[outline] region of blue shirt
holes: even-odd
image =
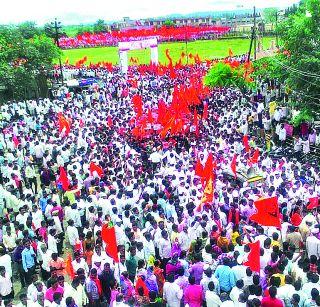
[[[231,269],[231,268],[225,265],[219,265],[216,270],[214,275],[218,280],[220,285],[220,289],[225,292],[229,292],[235,285],[235,277],[234,273]]]
[[[23,269],[27,272],[29,268],[33,268],[31,267],[35,266],[35,260],[34,258],[35,254],[32,247],[29,248],[31,249],[24,248],[24,250],[22,252],[22,261]]]
[[[47,199],[42,197],[41,199],[40,197],[39,204],[41,209],[44,214],[47,206],[48,199],[47,201]]]

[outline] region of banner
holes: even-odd
[[[149,48],[154,48],[158,46],[157,39],[155,38],[151,38],[149,39],[135,41],[131,41],[119,42],[119,51],[124,51]]]

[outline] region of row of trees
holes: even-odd
[[[37,32],[39,28],[26,25],[16,27],[10,26],[0,26],[0,86],[2,89],[2,99],[23,99],[32,96],[36,97],[43,96],[47,96],[47,79],[49,73],[52,69],[52,65],[55,59],[59,58],[61,52],[51,39],[42,31]]]

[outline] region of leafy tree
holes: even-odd
[[[277,15],[278,13],[278,9],[276,8],[265,8],[263,11],[263,17],[265,21],[265,22],[273,24],[276,22]]]
[[[26,98],[28,92],[33,92],[35,96],[46,96],[47,92],[47,77],[49,72],[52,68],[53,61],[60,56],[60,50],[56,47],[51,39],[44,35],[37,35],[30,39],[25,39],[17,28],[1,26],[0,29],[0,84],[6,87],[8,99],[21,99]]]
[[[93,27],[89,26],[80,25],[77,30],[77,35],[80,35],[86,33],[90,33],[92,32],[92,28]]]
[[[285,17],[287,17],[291,15],[296,13],[298,9],[298,5],[297,4],[293,4],[293,5],[289,7],[286,9],[285,10]]]
[[[238,61],[234,61],[232,62],[219,62],[213,65],[206,75],[204,79],[204,84],[210,87],[233,87],[238,88],[242,91],[245,92],[247,88],[252,88],[254,85],[252,81],[251,76],[253,69],[251,63],[246,63],[241,65]]]
[[[173,21],[171,20],[166,20],[163,24],[164,26],[169,27],[173,27],[175,25]]]
[[[295,95],[300,99],[299,108],[302,109],[306,108],[313,111],[319,110],[320,100],[320,37],[319,33],[320,25],[320,0],[305,0],[300,6],[296,14],[290,15],[287,20],[281,23],[279,27],[279,32],[282,38],[284,47],[279,56],[275,58],[281,68],[286,79],[287,84],[292,90]]]
[[[41,35],[41,31],[39,27],[38,29],[35,23],[36,22],[29,21],[25,21],[27,22],[20,23],[17,27],[17,29],[21,34],[23,38],[28,39],[32,38],[37,35]]]
[[[94,24],[94,31],[95,33],[104,32],[106,31],[106,25],[104,20],[100,19]]]

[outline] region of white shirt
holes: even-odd
[[[6,275],[7,273],[10,279],[12,276],[12,260],[9,254],[6,254],[0,257],[0,262],[1,266],[4,266],[6,271]]]
[[[57,249],[57,241],[53,236],[49,234],[48,237],[48,248],[52,253],[56,253],[58,252]]]
[[[86,275],[88,274],[89,270],[88,266],[86,262],[82,257],[80,260],[80,262],[78,262],[75,260],[72,261],[72,266],[74,270],[74,272],[78,272],[76,271],[81,268],[84,269]]]
[[[163,298],[167,301],[167,305],[171,307],[180,307],[180,302],[183,295],[183,292],[177,284],[173,283],[165,282],[163,288]]]
[[[153,163],[160,163],[162,158],[162,155],[161,154],[157,152],[154,152],[150,154],[149,160]]]
[[[320,240],[316,237],[312,235],[308,237],[307,236],[306,243],[306,248],[309,259],[311,255],[314,255],[318,257],[320,256]]]
[[[0,295],[3,296],[9,295],[12,291],[12,286],[11,279],[8,274],[9,273],[5,273],[5,276],[1,276],[0,274]]]
[[[208,307],[217,307],[221,306],[222,303],[219,297],[215,292],[208,290],[205,293],[205,298],[207,306]]]
[[[190,236],[186,233],[183,230],[179,235],[178,239],[179,241],[180,246],[182,251],[186,251],[189,250],[191,242]]]
[[[151,255],[154,256],[155,256],[155,247],[153,241],[149,240],[151,241],[144,240],[143,243],[143,245],[144,249],[143,247],[145,258],[145,260],[148,261]]]
[[[68,226],[66,232],[67,230],[68,239],[69,237],[69,242],[71,246],[75,246],[75,245],[79,239],[79,236],[77,228],[74,226]]]
[[[160,258],[170,258],[171,256],[171,243],[169,239],[167,240],[163,238],[159,240],[159,254]]]
[[[285,284],[285,285],[278,288],[277,291],[277,297],[282,300],[286,303],[288,303],[292,297],[292,296],[295,292],[295,290],[294,286],[289,284]]]

